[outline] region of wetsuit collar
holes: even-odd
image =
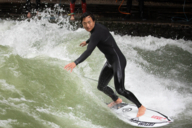
[[[95,29],[96,26],[96,22],[94,28],[89,32],[93,33]]]

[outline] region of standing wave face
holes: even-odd
[[[11,128],[23,127],[32,128],[36,127],[45,128],[119,128],[133,128],[131,126],[118,119],[107,107],[104,102],[111,102],[111,99],[97,90],[97,82],[82,76],[97,80],[101,69],[106,60],[97,48],[88,59],[76,67],[72,73],[66,71],[62,68],[67,64],[73,61],[82,54],[86,47],[79,47],[79,44],[89,38],[90,34],[83,29],[71,30],[68,21],[64,18],[60,18],[58,23],[51,23],[46,19],[37,20],[37,19],[26,21],[0,20],[0,118],[0,127]],[[192,74],[191,62],[192,54],[192,41],[164,39],[165,38],[156,38],[151,36],[143,37],[136,37],[115,35],[113,32],[111,32],[125,56],[127,60],[125,86],[129,90],[135,94],[144,106],[161,112],[171,117],[175,120],[173,124],[166,126],[175,128],[186,127],[191,127],[191,123],[188,119],[192,118],[191,98],[192,94],[191,83],[192,82],[190,78]],[[108,84],[114,89],[113,80]],[[131,102],[120,96],[126,102]]]

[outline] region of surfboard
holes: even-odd
[[[134,105],[129,104],[121,102],[123,103],[119,104],[118,104],[112,107],[111,109],[115,114],[118,118],[129,124],[133,126],[142,127],[159,127],[164,126],[169,124],[174,121],[173,120],[167,116],[157,111],[150,109],[147,108],[145,113],[144,115],[140,117],[136,117],[138,110],[138,108]]]

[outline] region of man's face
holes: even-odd
[[[84,18],[82,22],[83,26],[86,30],[90,32],[94,27],[95,25],[95,20],[94,22],[90,16],[88,16]]]

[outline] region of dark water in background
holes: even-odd
[[[97,48],[88,59],[76,67],[72,74],[66,71],[62,68],[70,62],[75,60],[86,48],[79,47],[79,43],[88,39],[90,34],[83,29],[72,31],[71,27],[66,19],[60,18],[58,23],[49,23],[47,19],[26,21],[0,20],[0,127],[5,128],[98,128],[134,128],[118,119],[103,102],[110,102],[112,100],[97,90],[97,82],[90,80],[83,76],[94,79],[98,79],[99,74],[102,67],[106,60]],[[160,38],[156,38],[151,36],[143,37],[136,37],[115,35],[112,33],[120,48],[126,56],[127,62],[125,84],[126,88],[130,90],[136,95],[143,105],[151,109],[154,109],[167,115],[174,119],[174,122],[164,128],[192,128],[192,120],[192,78],[192,41],[176,40]],[[58,24],[61,22],[65,22],[62,27]],[[113,80],[110,84],[113,88]],[[130,102],[123,98],[124,102]]]

